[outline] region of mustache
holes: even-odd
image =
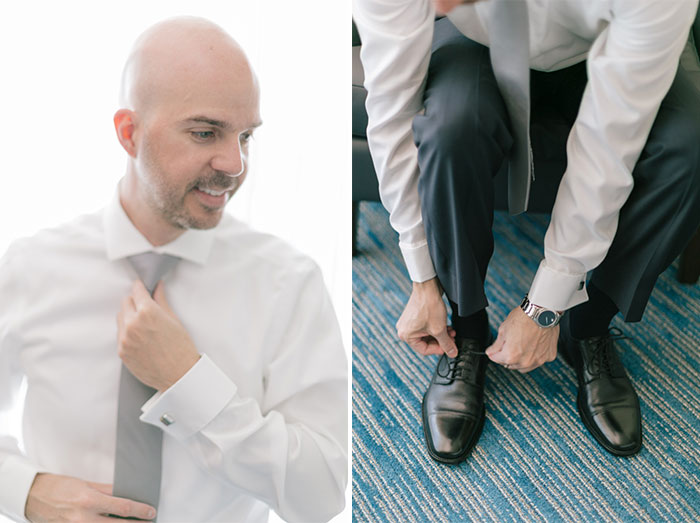
[[[225,172],[221,171],[216,171],[213,175],[206,177],[200,177],[191,183],[191,189],[198,187],[216,191],[227,191],[236,188],[240,183],[238,178],[231,178],[231,176]]]

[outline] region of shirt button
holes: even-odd
[[[169,414],[165,413],[160,418],[161,423],[162,423],[167,426],[168,426],[174,423],[176,421]]]

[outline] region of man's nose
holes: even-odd
[[[218,171],[223,172],[232,177],[238,177],[245,171],[246,163],[246,155],[244,147],[241,144],[238,137],[222,145],[216,156],[212,161],[212,168]]]

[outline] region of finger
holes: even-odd
[[[447,332],[447,328],[441,332],[437,333],[434,337],[441,348],[441,352],[445,353],[450,357],[456,357],[458,352],[456,345],[454,341]]]
[[[110,484],[91,482],[87,482],[88,485],[102,493],[111,496],[112,494],[112,485]]]
[[[135,304],[133,299],[131,295],[124,297],[121,302],[121,310],[125,317],[128,313],[132,313],[136,311]]]
[[[136,279],[132,287],[132,291],[131,296],[134,302],[135,306],[137,310],[144,304],[152,300],[151,296],[145,287],[142,281]]]
[[[442,355],[444,351],[437,341],[433,337],[427,342],[427,346],[424,355]]]
[[[136,315],[136,310],[133,301],[130,296],[124,297],[121,302],[121,306],[120,310],[117,315],[117,319],[118,331],[121,332],[126,328],[126,324]]]
[[[517,363],[512,357],[509,350],[505,344],[501,344],[503,345],[501,349],[490,353],[486,353],[488,358],[495,363],[502,365],[508,364],[513,368]]]
[[[542,364],[535,364],[537,365],[532,365],[525,367],[517,369],[513,369],[518,371],[523,374],[531,372],[533,370],[534,370],[540,366]]]
[[[124,325],[123,315],[123,311],[121,310],[120,310],[117,315],[117,320],[118,330],[120,333],[123,329]]]
[[[442,354],[443,352],[436,340],[432,337],[428,335],[417,338],[412,338],[406,341],[413,350],[423,356]]]
[[[116,515],[115,516],[136,518],[144,520],[152,520],[156,515],[156,510],[149,505],[123,498],[100,494],[97,508],[99,513]]]
[[[416,333],[411,331],[401,330],[397,329],[397,337],[402,341],[410,345],[414,339],[419,339],[423,335],[420,333]]]
[[[121,319],[123,324],[132,318],[137,314],[136,304],[131,296],[126,296],[122,301],[122,305],[121,309],[122,317]]]
[[[500,334],[495,341],[485,350],[486,355],[493,360],[491,356],[497,353],[502,351],[505,343],[505,338]]]
[[[154,291],[153,298],[157,303],[167,311],[172,314],[173,312],[169,305],[165,295],[165,291],[163,281],[159,281]]]
[[[530,372],[542,366],[549,361],[546,356],[541,356],[532,358],[523,365],[523,372]]]
[[[407,341],[407,342],[412,349],[416,352],[422,355],[425,355],[425,351],[427,350],[427,344],[424,340],[420,339],[416,340],[411,340]]]

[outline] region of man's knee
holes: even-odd
[[[700,114],[684,114],[680,124],[679,137],[683,136],[678,140],[677,153],[682,162],[686,165],[686,170],[679,169],[680,185],[684,187],[681,207],[685,209],[686,220],[694,226],[700,225]]]
[[[634,171],[635,189],[639,194],[646,194],[658,202],[657,206],[663,207],[670,220],[672,215],[675,223],[686,223],[694,230],[700,220],[700,114],[696,111],[675,111],[660,114],[650,135],[649,139]]]
[[[668,129],[666,134],[667,162],[675,167],[668,170],[669,175],[678,186],[682,188],[683,198],[693,205],[700,205],[700,114],[693,113],[679,113],[675,115],[672,126]]]
[[[650,168],[641,170],[640,175],[667,185],[672,185],[685,192],[689,191],[694,195],[700,197],[700,115],[695,112],[686,113],[680,112],[675,112],[671,115],[667,115],[657,120],[640,159],[640,163],[650,162]]]
[[[684,114],[678,115],[677,119],[675,132],[676,138],[673,145],[674,151],[687,165],[688,177],[697,191],[700,184],[700,114]]]
[[[492,86],[481,82],[478,71],[466,71],[456,66],[451,81],[438,86],[430,86],[427,95],[424,114],[418,115],[414,120],[413,126],[414,138],[419,150],[419,159],[439,157],[441,162],[464,164],[465,168],[477,161],[491,163],[497,158],[499,165],[512,144],[505,107],[495,84],[489,93],[487,88]]]
[[[464,155],[465,151],[476,145],[479,139],[479,134],[477,126],[478,110],[475,103],[470,103],[464,98],[460,97],[448,103],[433,103],[425,113],[416,117],[413,124],[414,136],[420,154],[438,154],[444,158],[459,157]]]

